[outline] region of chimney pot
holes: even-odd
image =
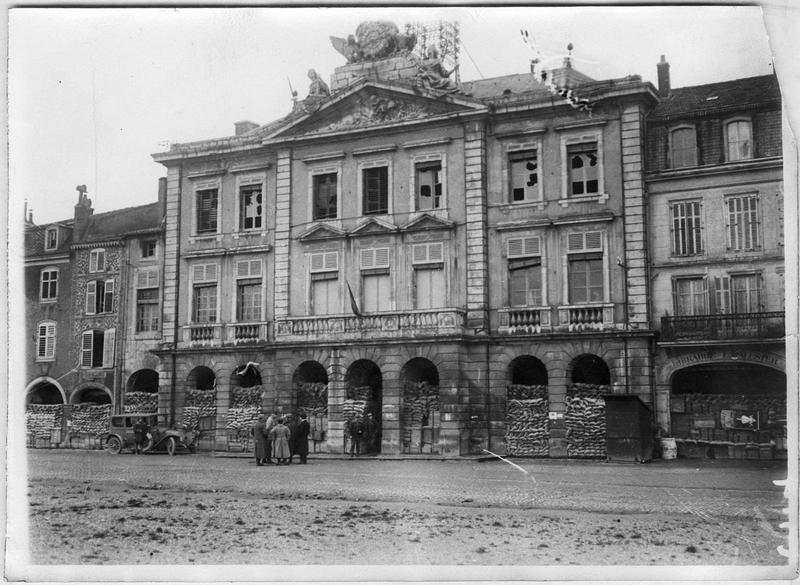
[[[238,136],[245,134],[250,131],[258,127],[260,125],[254,122],[245,120],[246,121],[242,121],[234,123],[235,129],[235,135]]]
[[[664,97],[668,96],[671,90],[669,64],[665,59],[665,55],[661,55],[659,64],[657,62],[658,91],[659,97]]]

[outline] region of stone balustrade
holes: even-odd
[[[506,308],[498,310],[499,324],[498,332],[502,334],[513,334],[517,333],[534,334],[551,331],[551,311],[550,307],[527,307],[525,308]]]
[[[193,347],[204,346],[219,346],[225,344],[234,344],[263,341],[268,339],[268,323],[261,322],[259,323],[237,323],[223,324],[219,323],[205,324],[192,324],[183,326],[183,344]]]
[[[592,305],[558,306],[559,322],[559,328],[572,332],[591,331],[601,331],[615,328],[614,317],[613,304],[596,304]]]

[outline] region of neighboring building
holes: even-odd
[[[686,442],[702,454],[729,449],[745,450],[745,444],[785,447],[786,395],[783,210],[781,123],[781,96],[776,76],[770,75],[670,90],[668,62],[658,64],[660,101],[647,120],[647,183],[653,323],[660,329],[656,351],[655,377],[659,427],[678,439],[701,439],[703,443]]]
[[[652,404],[651,352],[642,149],[645,113],[656,103],[655,89],[636,76],[596,82],[574,70],[567,59],[549,87],[534,73],[452,85],[437,61],[396,53],[349,63],[334,72],[330,96],[314,74],[308,97],[283,119],[265,126],[242,122],[233,137],[178,145],[153,157],[167,168],[163,346],[158,352],[162,385],[160,411],[170,422],[200,424],[214,449],[240,448],[241,429],[261,409],[313,412],[319,448],[339,453],[346,448],[347,424],[362,417],[368,429],[367,450],[389,453],[436,452],[453,457],[488,450],[548,456],[599,456],[606,453],[601,393],[629,391]],[[592,114],[566,101],[573,93],[592,101]]]
[[[84,187],[80,187],[73,220],[40,227],[32,225],[26,228],[26,286],[29,328],[37,333],[34,352],[30,353],[28,394],[29,432],[44,437],[47,424],[52,418],[53,429],[70,431],[54,442],[69,447],[68,439],[80,438],[80,446],[100,446],[95,437],[107,428],[110,414],[123,411],[128,401],[155,411],[157,407],[158,379],[155,369],[158,360],[150,351],[160,342],[160,296],[163,201],[95,215]],[[129,392],[146,393],[153,397],[130,396]]]

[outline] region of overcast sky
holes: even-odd
[[[263,124],[286,114],[291,107],[287,77],[303,99],[308,91],[307,69],[314,68],[327,80],[345,59],[330,46],[329,35],[347,37],[363,20],[393,20],[401,28],[410,21],[458,20],[461,28],[461,77],[463,81],[529,71],[529,50],[520,38],[519,29],[526,28],[545,55],[564,53],[567,43],[574,43],[575,67],[597,79],[637,74],[656,84],[656,63],[663,53],[671,65],[672,87],[695,85],[771,73],[771,52],[759,7],[674,7],[535,8],[337,9],[329,8],[151,9],[147,8],[105,9],[16,8],[10,11],[9,61],[11,217],[22,217],[22,200],[27,199],[37,224],[72,218],[78,184],[86,184],[97,213],[157,200],[157,179],[165,170],[150,155],[166,149],[165,141],[182,142],[232,135],[234,122],[247,119]]]

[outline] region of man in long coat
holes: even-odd
[[[268,433],[266,429],[266,418],[264,415],[260,415],[254,426],[253,432],[254,438],[254,454],[257,466],[261,466],[269,460],[268,443]]]
[[[289,446],[290,430],[283,424],[284,420],[281,418],[278,422],[272,429],[269,434],[272,441],[272,455],[276,460],[276,464],[289,464],[289,458],[291,454]]]
[[[300,421],[295,425],[293,436],[293,455],[295,454],[300,457],[300,463],[305,464],[307,463],[308,448],[308,437],[310,433],[310,425],[305,414],[299,414]]]
[[[267,437],[267,445],[266,464],[272,464],[272,449],[273,451],[272,443],[272,437],[271,433],[272,429],[276,426],[277,422],[277,417],[273,412],[266,420],[265,430]]]

